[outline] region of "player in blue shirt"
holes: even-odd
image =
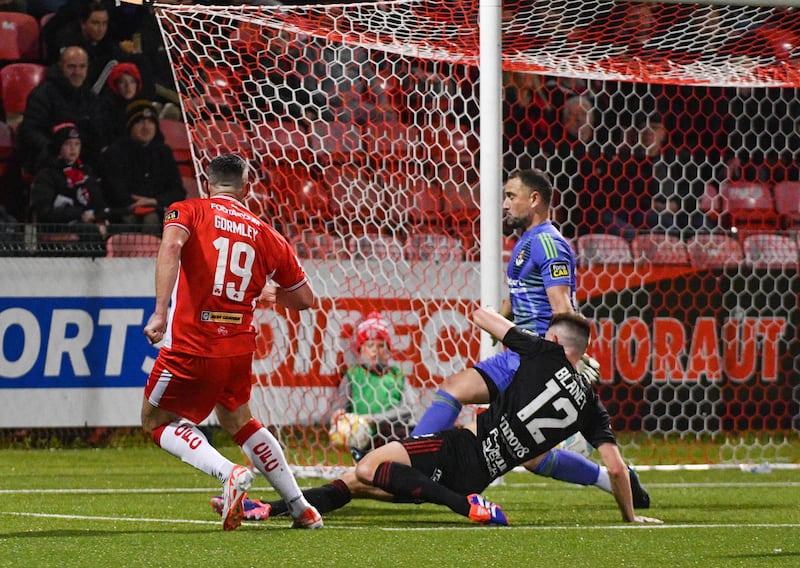
[[[503,208],[507,225],[524,231],[513,249],[507,269],[510,302],[505,302],[501,313],[520,327],[541,335],[547,331],[553,313],[576,312],[576,260],[570,245],[550,221],[550,209],[554,191],[548,176],[540,170],[530,169],[513,173],[505,183]],[[446,379],[440,386],[432,403],[412,432],[413,436],[435,433],[453,427],[463,404],[485,404],[505,391],[519,366],[519,355],[511,349],[504,351]],[[563,449],[553,449],[545,454],[533,472],[560,480],[583,485],[596,485],[610,493],[611,489],[607,471],[581,454]],[[649,508],[649,496],[639,482],[637,474],[630,470],[636,508]],[[596,362],[586,357],[581,370],[591,381],[598,378]]]

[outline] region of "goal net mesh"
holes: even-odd
[[[800,19],[795,11],[782,8],[562,0],[507,1],[502,6],[503,170],[536,166],[548,171],[559,193],[553,219],[572,243],[580,261],[578,302],[595,327],[591,352],[602,364],[600,391],[623,441],[647,463],[786,461],[797,438],[798,390],[797,238],[800,56]],[[317,307],[298,315],[278,308],[258,310],[259,348],[254,366],[254,408],[260,419],[276,427],[294,464],[331,466],[351,464],[349,452],[330,443],[327,428],[332,412],[343,404],[337,390],[344,368],[356,362],[354,327],[371,311],[381,312],[392,328],[392,362],[404,372],[417,418],[441,379],[469,365],[479,354],[479,336],[467,318],[480,299],[478,0],[418,1],[342,5],[233,7],[156,5],[157,14],[173,65],[189,142],[182,171],[201,182],[208,159],[222,152],[239,152],[254,165],[248,206],[283,233],[295,246],[319,298]],[[516,235],[504,234],[505,261]]]

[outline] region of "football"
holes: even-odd
[[[329,432],[329,437],[332,444],[342,448],[354,448],[363,449],[369,446],[373,433],[373,424],[371,420],[364,416],[352,413],[344,413],[333,423]]]

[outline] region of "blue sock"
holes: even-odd
[[[411,433],[412,436],[416,436],[434,433],[453,427],[458,416],[461,410],[462,406],[453,396],[446,392],[441,390],[437,390],[433,401]]]
[[[571,451],[559,449],[551,449],[535,470],[536,474],[571,483],[583,485],[594,485],[598,478],[600,471],[600,466],[582,455]]]

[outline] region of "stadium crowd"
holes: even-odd
[[[36,51],[0,62],[8,76],[25,76],[18,89],[27,91],[21,111],[11,108],[11,97],[3,96],[2,204],[7,222],[36,222],[30,187],[44,160],[56,125],[72,121],[81,133],[81,161],[97,173],[101,192],[113,211],[102,217],[111,234],[125,228],[140,231],[143,216],[157,214],[169,201],[197,194],[194,164],[179,154],[175,140],[163,134],[173,131],[174,122],[187,118],[190,131],[199,119],[226,117],[237,123],[262,151],[251,154],[258,173],[256,192],[267,196],[261,212],[297,243],[302,243],[305,228],[327,232],[336,244],[321,251],[328,256],[364,255],[352,232],[398,241],[401,251],[413,232],[449,236],[467,260],[477,258],[474,223],[479,213],[477,150],[479,126],[476,68],[457,63],[430,61],[324,42],[318,37],[243,28],[234,43],[260,92],[257,116],[242,115],[244,97],[253,98],[252,88],[224,65],[223,55],[212,50],[197,64],[203,95],[183,102],[196,108],[181,115],[175,85],[193,93],[184,76],[174,77],[152,7],[91,0],[17,1],[0,4],[0,10],[35,19]],[[506,70],[503,103],[504,171],[538,167],[552,174],[560,198],[554,218],[567,238],[596,233],[619,235],[630,244],[639,233],[660,232],[686,239],[697,233],[727,230],[736,225],[723,194],[725,186],[752,181],[776,204],[778,184],[800,181],[797,153],[800,135],[790,118],[799,114],[796,90],[676,86],[552,77]],[[128,104],[148,100],[155,110],[153,143],[162,150],[138,152],[136,145],[125,144],[131,125]],[[120,154],[136,165],[138,191],[120,189],[119,177],[107,172],[117,166]],[[372,191],[373,203],[363,208],[351,193],[358,184],[385,186]],[[641,45],[646,47],[653,16],[638,13],[624,16],[639,23]],[[785,229],[787,221],[773,204],[773,214],[753,224]],[[313,214],[299,213],[307,206],[305,184],[315,188]],[[164,144],[173,150],[174,164],[163,150]],[[271,153],[275,142],[283,148],[280,156]],[[353,216],[363,222],[354,230]],[[408,158],[415,157],[412,176]]]

